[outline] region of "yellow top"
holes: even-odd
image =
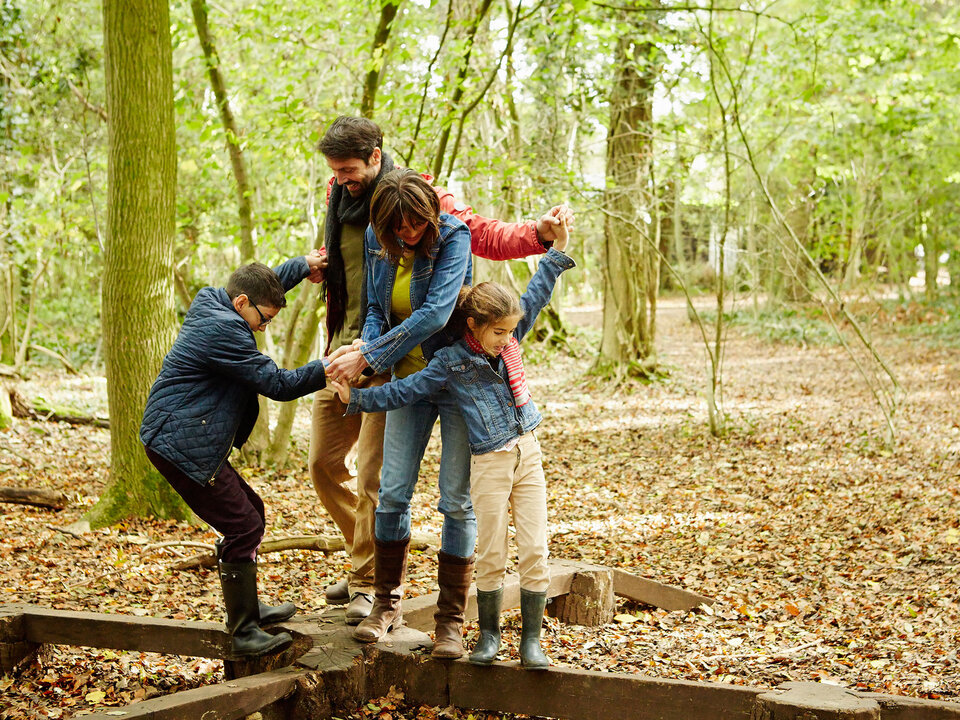
[[[394,326],[409,318],[412,313],[410,290],[413,262],[413,257],[408,258],[402,258],[398,266],[395,281],[392,289],[391,304],[391,316]],[[393,367],[393,371],[397,378],[402,378],[413,374],[426,367],[426,363],[421,346],[417,345]]]

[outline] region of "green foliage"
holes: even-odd
[[[833,345],[837,343],[836,333],[819,306],[779,306],[758,311],[740,310],[724,313],[724,319],[727,325],[737,327],[746,332],[773,342],[804,347],[812,345]],[[705,322],[712,324],[715,320],[715,312],[704,312],[700,314]]]

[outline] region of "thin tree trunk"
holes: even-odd
[[[469,71],[469,63],[478,29],[486,14],[492,4],[493,0],[481,0],[481,5],[467,29],[465,48],[453,88],[453,92],[445,114],[440,138],[432,165],[432,175],[439,181],[443,168],[447,145],[449,141],[455,114],[464,95],[464,84]]]
[[[224,79],[220,71],[220,61],[209,29],[207,7],[205,0],[190,0],[198,37],[204,56],[211,84],[220,114],[225,133],[227,148],[236,185],[241,239],[241,261],[245,264],[255,260],[255,246],[253,236],[253,224],[251,200],[252,192],[245,162],[240,145],[240,134],[230,106]]]
[[[400,4],[399,0],[383,0],[378,25],[374,35],[371,51],[370,68],[366,75],[360,109],[360,113],[363,117],[372,118],[379,86],[382,77],[385,52],[385,47],[390,35]]]
[[[153,515],[157,517],[187,519],[192,515],[174,490],[149,464],[139,439],[139,427],[148,392],[176,332],[173,285],[173,247],[175,223],[176,160],[169,9],[166,0],[145,0],[134,5],[121,0],[103,1],[104,59],[108,121],[108,183],[106,251],[102,295],[102,324],[111,431],[111,479],[98,503],[86,516],[92,527],[107,525],[125,517]]]

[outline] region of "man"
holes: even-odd
[[[348,624],[358,624],[369,614],[373,604],[374,526],[381,465],[385,414],[367,413],[344,417],[346,407],[333,389],[325,389],[315,393],[309,459],[311,478],[320,500],[342,532],[352,562],[349,577],[326,588],[327,603],[347,604],[346,616]],[[370,200],[380,178],[395,168],[392,158],[382,149],[382,131],[367,118],[340,116],[329,127],[318,146],[333,174],[328,189],[324,244],[328,262],[325,277],[327,297],[327,354],[352,344],[361,334],[365,311],[364,279],[366,270],[363,239],[370,215]],[[436,187],[442,211],[460,218],[470,228],[473,254],[489,259],[502,260],[543,253],[553,242],[562,217],[570,225],[574,217],[566,206],[556,206],[536,221],[510,223],[479,217],[445,190]],[[356,387],[373,387],[390,381],[389,372],[360,379]],[[353,478],[352,465],[356,461],[357,494],[346,485]]]

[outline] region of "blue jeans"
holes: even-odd
[[[402,408],[387,412],[384,436],[383,463],[376,516],[375,535],[379,541],[398,541],[410,536],[410,503],[419,475],[420,464],[435,422],[439,415],[441,430],[441,458],[438,483],[440,494],[438,509],[444,516],[440,550],[451,555],[467,558],[473,554],[476,541],[476,519],[471,501],[469,480],[470,454],[466,426],[458,405],[446,390],[440,390],[429,397]]]

